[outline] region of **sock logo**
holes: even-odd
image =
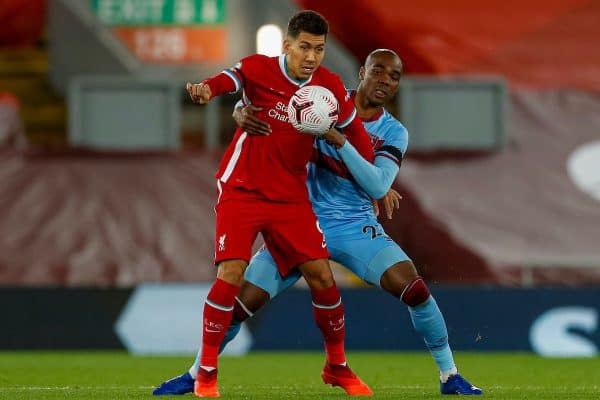
[[[344,316],[336,321],[329,321],[330,326],[332,327],[333,331],[337,331],[341,330],[344,326]]]
[[[225,327],[221,324],[206,320],[205,321],[205,331],[208,333],[218,333],[223,331]]]

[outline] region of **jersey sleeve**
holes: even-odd
[[[408,144],[408,133],[406,129],[402,124],[395,120],[388,124],[384,137],[384,143],[379,147],[375,149],[375,157],[382,157],[390,159],[400,167],[403,158],[406,152]]]
[[[351,143],[361,156],[366,160],[373,163],[374,157],[374,152],[369,135],[365,129],[363,123],[357,118],[353,118],[347,126],[343,130],[347,140]]]
[[[366,131],[362,123],[357,117],[357,113],[353,101],[350,96],[339,77],[331,72],[331,78],[329,88],[333,93],[338,101],[339,112],[338,116],[338,120],[335,127],[342,130],[348,140],[363,158],[370,162],[374,161],[374,154],[369,135]]]
[[[387,121],[383,128],[383,141],[379,147],[376,143],[374,164],[367,163],[348,142],[337,151],[357,182],[368,195],[373,198],[378,199],[384,196],[389,190],[398,172],[408,144],[408,133],[405,127],[398,121],[390,117]]]
[[[253,60],[251,56],[243,59],[232,67],[224,70],[220,73],[203,81],[204,83],[208,84],[211,89],[211,98],[220,95],[230,93],[236,93],[243,89],[246,83],[246,79],[245,76],[248,69],[252,68]]]
[[[354,147],[347,141],[338,151],[341,157],[356,181],[361,187],[371,198],[378,199],[382,198],[389,190],[398,172],[399,168],[398,164],[383,157],[376,157],[374,164],[368,162],[360,156]]]
[[[331,84],[332,82],[331,89],[333,93],[338,101],[339,114],[338,115],[338,120],[335,127],[339,129],[342,129],[349,125],[356,117],[356,110],[354,104],[340,78],[333,74],[332,73]]]

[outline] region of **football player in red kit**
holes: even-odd
[[[332,91],[339,102],[339,117],[336,127],[342,129],[351,144],[368,160],[373,161],[373,152],[370,140],[339,77],[320,65],[324,56],[328,25],[321,15],[312,11],[302,11],[290,18],[282,56],[276,57],[253,55],[242,59],[236,66],[197,84],[187,84],[187,89],[194,103],[205,104],[218,95],[241,91],[244,103],[262,107],[257,116],[269,122],[272,129],[269,136],[249,135],[238,127],[216,174],[218,191],[216,228],[215,263],[218,267],[216,280],[208,294],[204,307],[202,354],[194,392],[198,397],[218,397],[217,378],[217,361],[219,349],[232,318],[234,306],[251,254],[252,244],[260,232],[276,262],[281,275],[285,276],[294,268],[298,268],[310,286],[315,320],[324,337],[326,356],[326,383],[342,387],[349,395],[372,395],[370,388],[351,371],[346,362],[344,347],[345,330],[343,305],[329,266],[326,244],[310,203],[306,184],[307,172],[306,166],[312,155],[314,136],[300,134],[287,120],[287,104],[295,91],[307,85],[320,85]]]

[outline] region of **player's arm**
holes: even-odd
[[[338,130],[343,130],[344,134],[348,140],[358,152],[363,157],[369,162],[373,162],[374,158],[373,146],[372,146],[369,135],[365,129],[363,123],[357,116],[357,112],[354,104],[339,77],[334,76],[332,84],[330,88],[338,100],[339,108],[339,118],[335,126]],[[325,138],[327,139],[327,133]]]
[[[393,146],[384,146],[380,148],[373,164],[364,159],[354,146],[339,132],[333,130],[327,133],[326,140],[337,148],[340,156],[350,171],[356,181],[369,196],[375,199],[379,199],[385,196],[390,189],[392,184],[398,173],[402,158],[402,154],[401,150]]]
[[[239,67],[238,66],[222,71],[222,72],[199,83],[193,84],[189,82],[186,85],[186,89],[194,103],[201,104],[206,104],[214,97],[229,93],[234,93],[239,91],[243,86],[245,82],[244,76]]]
[[[370,162],[373,162],[374,158],[373,146],[372,146],[369,135],[366,131],[362,122],[359,118],[356,117],[356,111],[352,105],[352,114],[343,122],[336,124],[335,128],[328,133],[325,134],[325,139],[329,141],[332,135],[336,135],[336,133],[345,140],[346,138],[356,151],[365,159]],[[345,136],[340,134],[336,129],[343,129]]]

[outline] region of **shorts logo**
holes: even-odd
[[[316,224],[317,230],[324,236],[323,233],[323,231],[317,219]],[[325,238],[323,237],[322,244],[321,243],[322,248],[326,248],[327,245],[326,244]]]
[[[218,242],[219,242],[218,249],[219,251],[223,251],[225,250],[225,246],[226,234],[222,234],[224,235],[220,236]]]

